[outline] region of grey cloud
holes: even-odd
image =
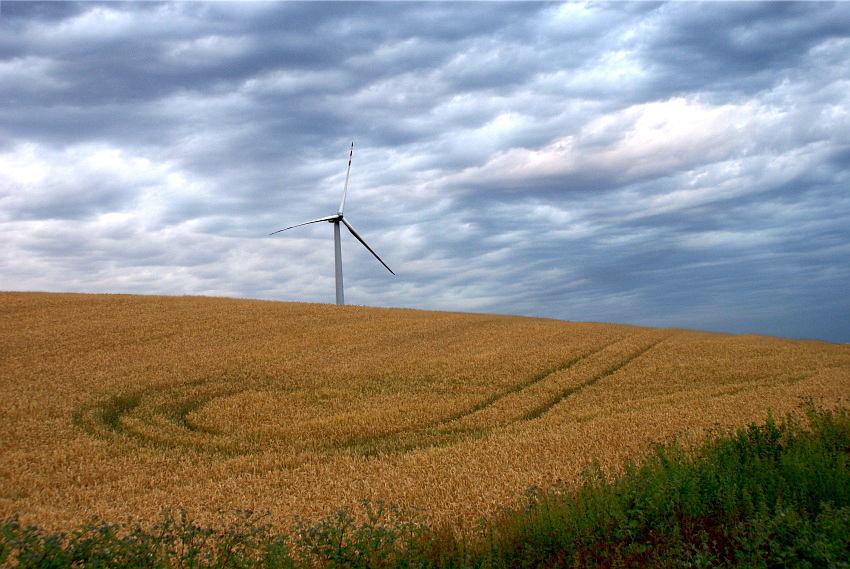
[[[661,77],[668,87],[680,90],[724,91],[725,95],[757,92],[793,76],[810,57],[812,48],[833,37],[847,37],[850,6],[842,3],[770,2],[726,3],[721,11],[706,3],[688,7],[674,3],[666,4],[659,10],[658,34],[645,47],[646,58],[661,67]]]

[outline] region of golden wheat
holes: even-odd
[[[778,415],[792,412],[807,396],[826,406],[838,405],[850,390],[850,345],[513,317],[189,297],[0,293],[0,413],[0,517],[15,513],[49,528],[68,529],[96,514],[115,519],[157,520],[165,509],[183,508],[202,522],[219,509],[247,508],[271,511],[273,522],[285,527],[295,515],[314,517],[368,499],[426,508],[435,520],[467,525],[503,506],[516,504],[528,486],[580,480],[583,470],[596,459],[609,469],[674,436],[697,439],[710,430],[763,420],[768,408]]]

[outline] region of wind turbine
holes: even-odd
[[[328,216],[292,226],[276,231],[270,234],[271,235],[297,227],[326,221],[334,225],[335,270],[336,290],[336,304],[340,305],[344,305],[343,280],[341,246],[340,227],[340,223],[344,224],[354,237],[363,244],[366,248],[391,274],[396,275],[371,248],[344,217],[343,212],[345,203],[353,153],[354,144],[352,141],[344,188],[339,208],[338,213]]]

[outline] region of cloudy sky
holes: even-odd
[[[345,214],[356,229],[396,273],[394,277],[346,232],[342,238],[348,304],[524,315],[850,342],[850,3],[746,3],[332,2],[3,2],[0,15],[0,290],[21,290],[227,296],[309,302],[334,302],[333,226],[321,222],[268,237],[276,229],[337,213],[351,141],[355,147]]]

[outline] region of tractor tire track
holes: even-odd
[[[654,334],[641,333],[628,336],[591,350],[556,367],[540,373],[523,383],[493,395],[479,405],[448,418],[415,428],[350,439],[338,447],[368,456],[385,453],[406,452],[422,448],[449,445],[465,440],[484,437],[496,429],[538,418],[571,396],[620,370],[655,347],[669,337],[670,333],[664,333],[661,338]],[[570,374],[571,383],[565,387],[560,376]]]
[[[73,417],[73,423],[93,437],[107,439],[115,436],[134,440],[142,446],[161,448],[190,448],[209,453],[239,454],[246,446],[243,441],[237,441],[190,422],[189,415],[214,399],[235,394],[242,391],[219,381],[201,380],[183,384],[143,390],[123,395],[114,395],[102,403],[80,407]]]
[[[581,362],[598,354],[625,339],[619,338],[608,343],[591,349],[557,365],[538,373],[526,381],[495,393],[478,404],[451,415],[414,428],[401,429],[391,432],[351,438],[337,447],[368,456],[386,453],[407,452],[428,447],[446,446],[467,439],[485,437],[493,427],[482,427],[469,423],[494,408],[497,404],[542,382],[554,374],[570,369]]]
[[[537,419],[568,398],[595,384],[601,380],[611,376],[622,369],[629,365],[637,359],[656,347],[667,339],[670,335],[666,335],[660,339],[640,349],[625,359],[617,363],[612,365],[597,375],[590,378],[579,386],[566,388],[550,400],[525,414],[522,418],[523,422]]]

